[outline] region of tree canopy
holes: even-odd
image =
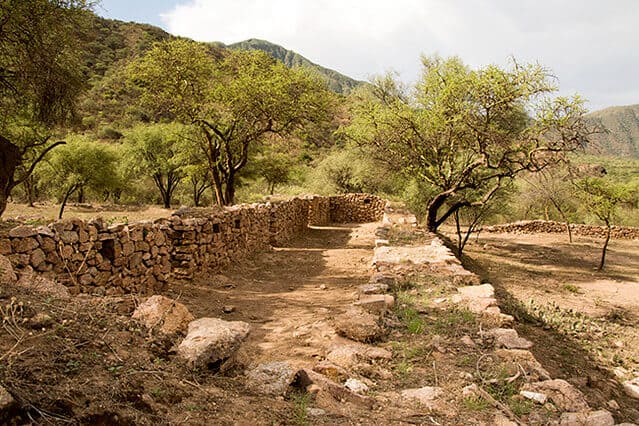
[[[461,208],[481,205],[489,201],[502,185],[523,171],[538,171],[560,160],[562,155],[583,145],[589,132],[583,120],[585,110],[579,97],[548,99],[557,90],[546,70],[538,65],[522,65],[513,61],[508,70],[493,65],[475,70],[469,68],[457,58],[424,57],[421,79],[411,91],[405,88],[391,74],[375,79],[371,87],[359,92],[352,108],[353,119],[344,130],[345,135],[368,149],[382,161],[425,184],[433,194],[428,197],[427,227],[434,231],[451,215]]]
[[[172,40],[157,45],[131,67],[131,77],[142,90],[142,103],[158,117],[171,117],[198,127],[201,136],[197,142],[208,164],[218,205],[234,204],[235,182],[238,172],[247,165],[252,145],[266,142],[268,134],[289,135],[312,121],[329,120],[332,96],[320,81],[311,77],[303,70],[290,70],[262,52],[227,51],[221,52],[212,47],[185,40]]]

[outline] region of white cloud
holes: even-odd
[[[564,92],[579,92],[590,99],[592,108],[604,107],[613,102],[619,104],[639,103],[638,93],[639,57],[634,53],[639,36],[639,28],[634,21],[639,14],[639,2],[632,0],[605,2],[594,0],[393,0],[193,0],[184,2],[161,16],[170,32],[203,41],[219,41],[231,43],[251,38],[262,38],[296,51],[313,61],[361,80],[390,69],[398,70],[405,81],[413,81],[419,74],[419,54],[458,55],[473,67],[489,63],[503,63],[510,54],[524,61],[536,61],[552,69],[559,78]]]

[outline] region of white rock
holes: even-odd
[[[547,380],[540,382],[525,384],[521,390],[546,394],[552,401],[559,410],[569,412],[585,412],[589,411],[589,407],[582,393],[572,385],[566,381],[561,379],[556,379],[552,380]]]
[[[401,396],[405,399],[411,399],[416,400],[420,403],[429,408],[433,408],[436,404],[435,402],[440,396],[444,394],[443,388],[437,387],[433,387],[427,386],[422,388],[412,389],[406,389],[401,392]]]
[[[547,395],[541,393],[522,390],[519,394],[525,398],[532,400],[540,404],[545,404],[548,398]]]
[[[216,318],[201,318],[190,323],[188,327],[188,333],[186,337],[180,344],[178,348],[178,355],[185,360],[191,368],[204,367],[210,364],[225,360],[233,355],[239,348],[248,335],[250,330],[250,324],[239,321],[226,321]]]
[[[469,299],[482,298],[494,298],[494,287],[490,284],[481,284],[483,285],[461,287],[457,289],[463,298]]]

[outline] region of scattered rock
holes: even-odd
[[[341,382],[349,376],[349,372],[344,368],[327,360],[326,360],[319,363],[313,367],[313,371],[321,374],[327,377],[336,382]]]
[[[302,369],[297,372],[297,383],[310,392],[317,394],[316,399],[321,401],[323,394],[328,395],[334,400],[341,402],[347,402],[371,409],[374,407],[374,400],[369,397],[358,394],[339,384],[334,382],[320,374],[308,369]]]
[[[373,283],[369,284],[361,285],[358,288],[359,293],[364,295],[379,294],[387,293],[389,289],[389,285],[382,283]]]
[[[494,352],[495,355],[509,364],[515,366],[515,369],[509,374],[516,374],[520,367],[524,370],[529,378],[534,381],[548,380],[552,378],[550,375],[541,365],[530,351],[518,349],[499,349]]]
[[[522,387],[522,391],[526,391],[548,395],[557,408],[562,411],[569,412],[585,412],[589,411],[589,407],[582,393],[566,381],[561,379],[556,379],[533,383],[526,384]]]
[[[495,416],[493,420],[493,425],[496,426],[518,426],[518,424],[509,419],[509,418],[499,411]]]
[[[623,385],[625,391],[627,395],[633,398],[638,399],[639,399],[639,377],[638,377],[631,380],[624,382]]]
[[[532,347],[533,343],[523,338],[519,337],[517,331],[513,329],[505,328],[496,328],[488,331],[485,335],[492,336],[495,340],[495,346],[500,348],[504,347],[508,349],[528,349]]]
[[[541,393],[522,390],[521,392],[520,390],[520,395],[527,399],[534,401],[540,404],[545,404],[548,398],[546,394]]]
[[[350,343],[346,344],[341,344],[333,346],[326,357],[327,360],[343,368],[348,369],[353,367],[361,362],[369,362],[379,360],[388,360],[392,359],[392,353],[386,349],[354,343]]]
[[[227,314],[235,312],[236,308],[235,306],[231,305],[226,305],[225,307],[224,305],[222,309],[223,313]]]
[[[393,275],[386,274],[382,273],[376,273],[369,279],[369,284],[384,284],[389,288],[393,288],[397,283],[397,278]]]
[[[580,413],[562,413],[559,424],[567,426],[613,426],[615,423],[613,416],[607,410],[598,410],[600,411],[595,411]]]
[[[13,397],[4,387],[0,386],[0,420],[8,420],[9,413],[14,407],[16,403]]]
[[[179,331],[186,331],[189,324],[194,318],[184,305],[172,299],[159,295],[154,295],[138,306],[131,318],[137,320],[150,330],[158,331],[164,334],[168,334],[175,333]]]
[[[248,323],[237,321],[230,322],[215,318],[201,318],[188,324],[188,335],[180,344],[178,348],[178,355],[185,360],[189,366],[193,368],[202,367],[220,362],[225,360],[232,356],[238,349],[249,333],[250,327]]]
[[[481,284],[483,285],[460,287],[457,289],[459,294],[465,299],[488,298],[494,298],[494,287],[490,284]]]
[[[358,394],[361,394],[366,392],[369,388],[366,384],[358,380],[353,378],[349,378],[345,383],[344,386],[348,389]]]
[[[468,335],[464,335],[460,340],[463,345],[470,347],[474,347],[476,346],[474,341]]]
[[[370,313],[380,315],[384,315],[388,310],[394,306],[394,297],[390,295],[385,295],[381,294],[375,295],[366,295],[361,298],[353,304],[356,306],[360,306]]]
[[[353,340],[361,342],[371,342],[381,337],[384,331],[378,322],[380,318],[366,311],[362,308],[353,306],[348,308],[346,312],[336,317],[334,321],[334,325],[337,333]]]
[[[320,408],[312,407],[307,407],[306,409],[306,413],[308,416],[315,417],[323,416],[327,414],[326,411]]]
[[[433,387],[427,386],[422,388],[412,389],[407,389],[402,391],[401,394],[402,398],[412,400],[417,400],[421,404],[430,409],[436,408],[438,404],[437,399],[444,394],[443,388],[437,387]]]
[[[285,362],[273,362],[259,365],[246,373],[247,379],[247,388],[253,392],[264,395],[280,396],[285,395],[290,385],[295,380],[296,372],[289,363]]]
[[[613,400],[609,400],[606,404],[608,407],[609,408],[613,410],[619,410],[620,408],[620,407],[616,400],[612,399]]]
[[[11,263],[7,257],[0,255],[0,284],[7,285],[14,285],[17,281],[17,277],[14,271]]]
[[[29,323],[30,327],[34,329],[44,328],[51,326],[54,322],[51,316],[43,312],[39,312],[31,318],[30,317]]]

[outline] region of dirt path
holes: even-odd
[[[226,271],[224,275],[200,276],[192,284],[176,287],[172,290],[189,308],[195,317],[221,317],[227,320],[241,320],[251,324],[252,330],[244,349],[252,364],[285,359],[303,366],[311,365],[317,357],[323,356],[331,345],[339,339],[330,324],[331,317],[356,298],[356,286],[367,282],[371,274],[371,261],[376,223],[351,225],[336,225],[325,227],[315,227],[283,247],[277,247]],[[224,307],[230,308],[234,312],[224,313]]]

